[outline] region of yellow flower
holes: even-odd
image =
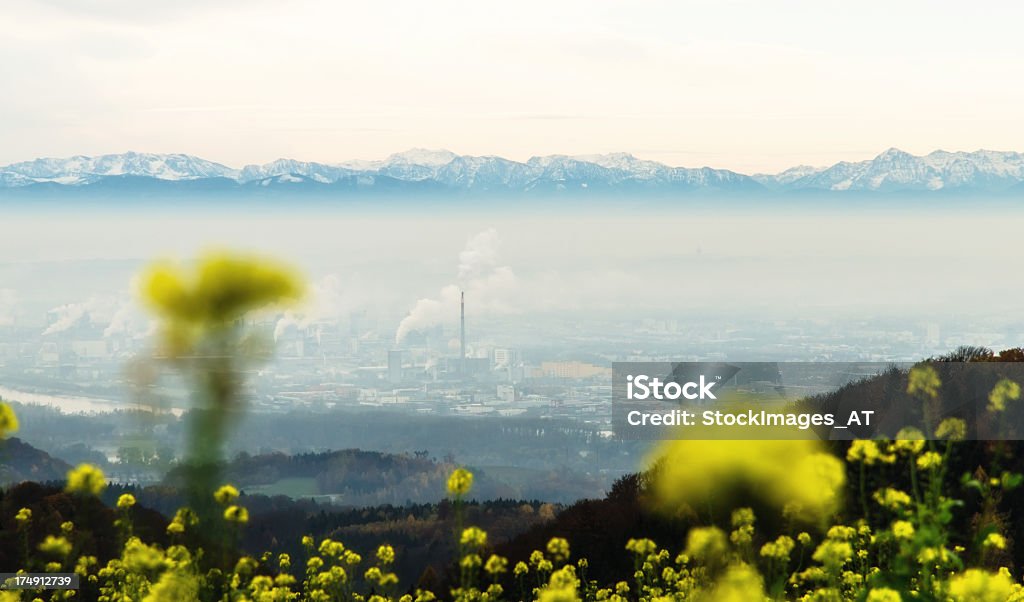
[[[529,572],[529,567],[524,561],[520,561],[515,564],[514,570],[514,575],[518,577],[525,574]]]
[[[875,588],[870,591],[866,599],[866,602],[902,602],[902,599],[898,591],[887,588]]]
[[[143,298],[167,321],[185,323],[205,323],[212,325],[229,323],[249,311],[300,297],[303,288],[299,280],[290,269],[263,258],[223,252],[207,254],[200,258],[192,274],[178,264],[166,263],[154,265],[142,279]]]
[[[460,539],[460,544],[477,547],[482,547],[486,545],[487,541],[487,533],[475,526],[472,526],[465,529],[462,533]]]
[[[26,524],[31,520],[32,516],[32,511],[28,508],[22,507],[17,513],[15,517],[16,522],[20,525]]]
[[[839,510],[846,475],[844,465],[840,460],[824,452],[821,442],[808,440],[750,440],[746,441],[674,440],[663,444],[653,460],[661,461],[653,489],[662,506],[672,509],[679,505],[701,508],[740,491],[754,491],[779,508],[788,506],[792,517],[814,522]]]
[[[806,532],[800,532],[797,537],[800,544],[806,546],[811,542],[811,536]]]
[[[853,539],[857,532],[853,527],[842,525],[833,525],[827,532],[826,537],[830,539],[845,541]]]
[[[947,418],[940,423],[936,429],[935,433],[937,438],[958,441],[965,439],[967,427],[964,420],[957,418]]]
[[[5,438],[8,434],[16,432],[19,430],[19,425],[17,417],[12,408],[7,404],[0,401],[0,439]]]
[[[225,509],[223,516],[226,521],[242,524],[247,523],[249,519],[248,511],[244,506],[232,505]]]
[[[911,500],[910,496],[905,492],[891,488],[885,488],[875,492],[873,495],[874,499],[882,506],[892,510],[896,510],[910,504]]]
[[[920,394],[933,399],[937,397],[939,388],[941,387],[941,380],[934,367],[926,364],[921,364],[912,368],[908,375],[908,383],[907,392],[912,395]]]
[[[716,527],[695,527],[688,532],[685,554],[691,557],[696,558],[705,562],[717,559],[724,555],[728,548],[727,540],[723,531]]]
[[[105,477],[102,471],[98,468],[89,464],[82,464],[68,472],[66,490],[72,493],[79,493],[93,495],[99,495],[106,486]]]
[[[773,542],[764,543],[759,553],[763,557],[779,560],[787,560],[791,552],[795,545],[793,539],[784,535],[779,537]]]
[[[239,495],[239,491],[232,485],[226,484],[218,488],[214,494],[214,499],[219,503],[225,505],[232,503]]]
[[[447,482],[447,489],[449,493],[454,496],[459,497],[466,495],[471,489],[473,482],[473,474],[469,471],[463,468],[457,468],[450,475]]]
[[[489,574],[494,575],[498,575],[507,572],[508,559],[492,554],[488,559],[484,566],[484,570]]]
[[[537,602],[578,602],[577,588],[578,584],[573,566],[569,565],[559,570],[553,572],[548,584],[538,592]]]
[[[199,600],[199,582],[195,575],[182,571],[165,571],[143,600],[143,602],[159,602],[173,600]]]
[[[826,566],[830,571],[834,572],[853,557],[853,552],[852,546],[848,542],[832,540],[827,540],[820,544],[811,557]]]
[[[755,521],[755,516],[753,510],[750,508],[745,507],[743,508],[739,508],[733,511],[731,515],[731,523],[733,527],[752,526]]]
[[[995,533],[990,533],[985,539],[982,544],[984,548],[993,548],[1001,550],[1005,549],[1006,545],[1006,540],[1001,534]]]
[[[118,508],[123,509],[130,508],[136,504],[136,500],[134,496],[130,493],[126,493],[119,496],[116,504]]]
[[[963,573],[952,578],[949,583],[949,595],[954,602],[1005,602],[1013,591],[1013,584],[1010,578],[1002,573],[993,574],[979,569],[969,569]]]
[[[853,441],[847,452],[846,460],[850,462],[862,462],[867,465],[872,465],[882,456],[876,441],[870,440],[858,439]]]
[[[942,456],[936,452],[928,451],[917,458],[917,467],[922,470],[929,470],[934,469],[942,465]]]
[[[924,436],[919,429],[912,427],[905,427],[898,432],[892,444],[892,449],[897,452],[907,453],[913,455],[921,452],[925,444]]]
[[[630,538],[627,542],[625,548],[629,551],[633,552],[638,555],[646,557],[648,555],[656,551],[657,547],[656,543],[652,540],[647,538],[637,539]]]
[[[566,539],[558,537],[554,537],[547,543],[547,551],[556,562],[564,562],[568,560],[570,556],[570,548],[569,543]]]
[[[58,557],[64,557],[71,553],[72,547],[71,543],[64,536],[56,537],[52,535],[47,535],[42,543],[39,544],[38,549],[45,554]]]
[[[714,588],[708,597],[700,599],[710,602],[724,602],[765,600],[766,596],[763,587],[763,580],[756,570],[745,564],[733,564],[726,570],[723,576],[718,579]]]
[[[1019,384],[1011,380],[1003,378],[998,382],[990,393],[989,398],[988,410],[992,412],[999,412],[1004,411],[1008,401],[1014,401],[1020,399],[1021,395],[1021,388]]]
[[[63,521],[60,526],[62,532],[66,535],[70,535],[74,528],[73,522],[69,521]]]
[[[902,520],[893,521],[892,528],[892,532],[897,539],[908,539],[912,538],[915,532],[913,524],[908,521]]]
[[[377,554],[377,558],[380,563],[385,565],[390,564],[395,561],[395,552],[391,545],[382,545],[378,547]]]

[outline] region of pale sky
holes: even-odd
[[[522,161],[533,155],[625,152],[674,165],[723,167],[748,173],[869,158],[893,145],[917,154],[936,150],[1024,150],[1024,2],[860,1],[639,1],[559,0],[503,2],[478,1],[198,0],[5,0],[0,16],[0,165],[38,157],[135,151],[189,153],[234,166],[286,157],[323,162],[378,158],[413,147],[444,148],[463,154],[495,154]]]

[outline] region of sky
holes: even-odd
[[[332,0],[179,0],[171,3],[130,0],[6,0],[0,24],[0,165],[45,156],[125,152],[185,152],[237,167],[283,157],[326,162],[379,158],[410,148],[445,148],[464,155],[499,155],[522,161],[534,155],[624,152],[674,165],[719,167],[750,173],[868,158],[894,146],[919,155],[934,150],[1024,150],[1024,80],[1019,76],[1024,59],[1024,3],[881,2],[695,0],[680,2],[578,0],[490,2],[452,0],[348,2]]]

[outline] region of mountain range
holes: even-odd
[[[379,161],[350,161],[339,163],[321,163],[282,159],[260,165],[247,165],[239,169],[186,154],[153,154],[132,152],[91,157],[79,156],[61,159],[43,158],[0,167],[0,195],[5,191],[57,193],[82,189],[105,194],[147,191],[244,191],[277,190],[337,194],[365,192],[550,194],[565,193],[592,194],[622,193],[637,194],[794,192],[799,191],[838,192],[948,191],[996,193],[1024,193],[1024,153],[980,150],[973,152],[936,151],[919,157],[894,148],[866,161],[837,163],[827,167],[798,166],[778,173],[747,175],[724,169],[674,167],[622,153],[577,156],[555,155],[534,157],[522,163],[496,156],[465,156],[442,150],[411,149]]]

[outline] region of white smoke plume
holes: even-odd
[[[461,292],[465,291],[468,304],[472,304],[473,310],[479,312],[514,313],[516,308],[509,302],[517,286],[516,276],[508,266],[498,266],[498,250],[500,240],[496,229],[490,228],[471,237],[458,257],[458,282],[443,286],[436,298],[425,298],[418,300],[410,312],[400,323],[396,332],[396,344],[400,344],[410,332],[443,323],[453,322],[457,319]]]
[[[275,342],[290,328],[304,329],[320,322],[336,322],[349,313],[366,305],[360,294],[361,287],[354,283],[343,290],[340,278],[334,274],[329,274],[313,284],[302,307],[285,312],[275,325],[274,336]]]
[[[46,336],[66,331],[85,319],[95,324],[108,324],[103,333],[104,337],[127,331],[130,326],[134,310],[130,305],[130,301],[126,294],[120,297],[110,296],[93,296],[84,301],[65,304],[51,309],[48,313],[52,317],[52,321],[42,334]]]
[[[90,309],[92,300],[81,303],[72,303],[53,308],[47,313],[55,315],[55,320],[42,332],[43,336],[51,335],[68,330],[76,324],[87,315]]]

